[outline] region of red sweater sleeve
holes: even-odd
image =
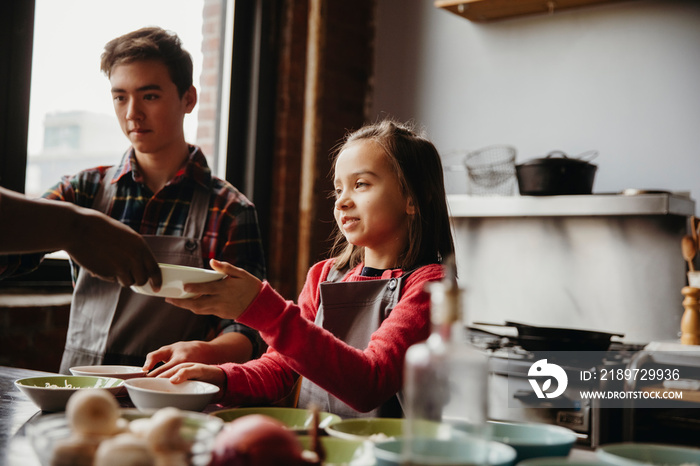
[[[325,280],[332,265],[332,259],[317,264],[311,268],[297,305],[290,301],[286,301],[266,283],[257,298],[239,318],[240,322],[257,329],[270,348],[262,358],[243,364],[221,364],[227,376],[227,390],[224,401],[233,405],[267,403],[280,399],[289,392],[298,374],[314,382],[356,410],[365,412],[377,407],[399,391],[402,385],[404,355],[409,346],[427,338],[430,330],[429,297],[423,288],[426,282],[442,279],[442,267],[437,264],[425,266],[412,273],[403,284],[400,300],[378,330],[373,333],[367,349],[357,349],[347,344],[328,331],[313,324],[319,305],[319,284]],[[343,281],[353,281],[369,279],[351,272]]]

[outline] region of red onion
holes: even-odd
[[[250,414],[237,419],[227,424],[216,437],[210,466],[262,466],[297,465],[308,464],[302,457],[303,448],[293,432],[288,429],[280,422],[268,416],[257,414]]]

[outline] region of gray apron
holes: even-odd
[[[146,354],[165,345],[179,341],[212,339],[218,320],[212,316],[199,316],[189,311],[166,303],[163,298],[140,295],[121,285],[97,279],[81,268],[75,287],[71,309],[66,344],[60,368],[60,373],[69,373],[69,367],[81,365],[114,364],[139,366],[144,363]],[[158,262],[203,268],[201,242],[208,213],[209,191],[196,184],[182,237],[143,235]],[[116,183],[111,183],[118,167],[114,166],[108,170],[94,201],[93,208],[106,214],[116,192]]]
[[[333,269],[325,282],[320,285],[320,304],[314,323],[328,330],[341,340],[356,348],[363,350],[368,346],[371,336],[381,325],[399,300],[403,281],[409,274],[405,274],[398,278],[369,280],[356,282],[339,282],[345,273]],[[364,413],[355,410],[314,383],[303,377],[301,385],[298,402],[299,407],[307,408],[315,404],[323,411],[331,412],[345,418],[370,417],[402,417],[403,413],[397,394],[374,410]],[[366,389],[361,381],[357,382],[357,390]]]

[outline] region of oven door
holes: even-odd
[[[563,395],[559,396],[556,403],[548,399],[542,399],[537,397],[528,379],[527,371],[513,370],[513,363],[497,357],[493,357],[489,377],[489,401],[488,414],[490,419],[494,420],[514,422],[535,422],[544,423],[566,427],[586,437],[590,434],[590,401],[581,401],[576,387],[569,385]],[[524,365],[530,366],[533,361],[526,361]],[[569,380],[576,380],[572,375]]]

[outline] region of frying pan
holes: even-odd
[[[469,329],[481,332],[509,340],[528,351],[608,351],[613,336],[624,338],[624,334],[611,333],[577,329],[552,327],[543,327],[508,321],[503,324],[477,322],[473,325],[479,325],[505,327],[515,327],[518,333],[517,337],[503,335],[470,326]]]

